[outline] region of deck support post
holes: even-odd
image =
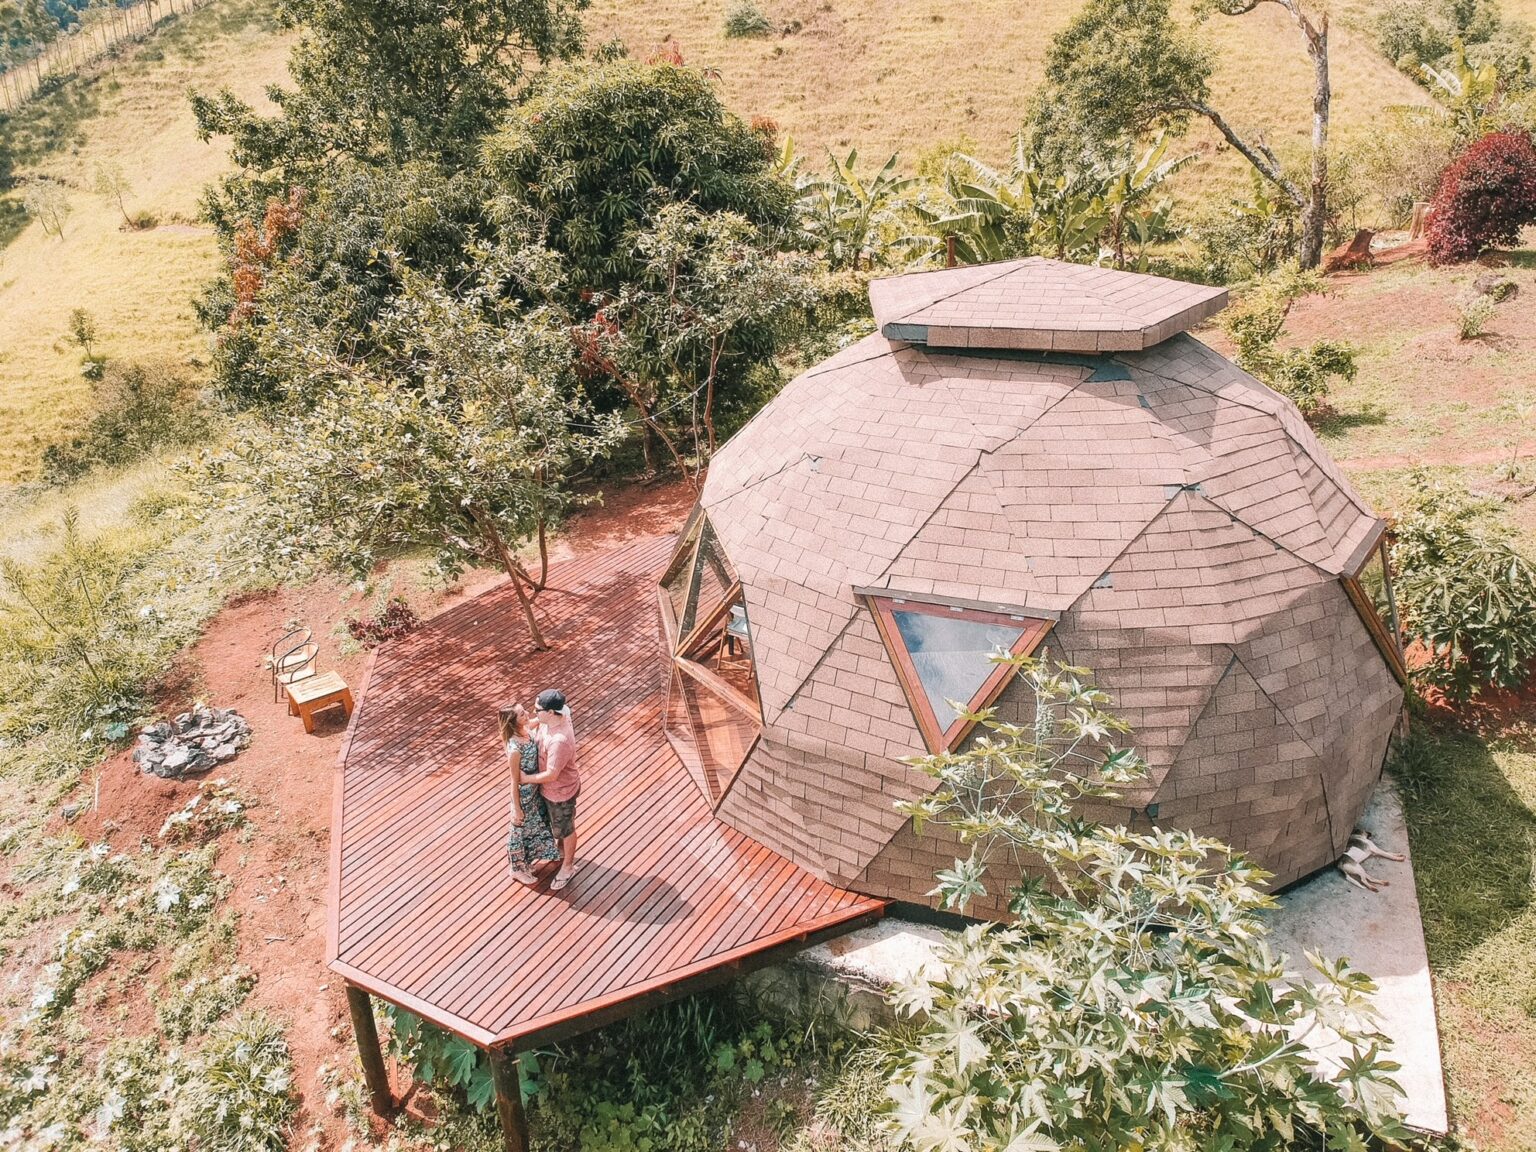
[[[373,1111],[382,1118],[393,1114],[394,1106],[377,1031],[375,1018],[369,992],[347,981],[346,990],[352,1024],[366,1085],[369,1091]]]
[[[502,1131],[505,1152],[527,1152],[529,1145],[527,1121],[522,1104],[521,1091],[516,1057],[493,1047],[487,1050],[492,1072],[498,1114]]]

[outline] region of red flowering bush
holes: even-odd
[[[1517,243],[1521,228],[1536,221],[1536,148],[1528,131],[1506,130],[1482,136],[1458,156],[1444,172],[1435,200],[1427,237],[1430,262],[1437,265],[1472,260],[1489,247]]]

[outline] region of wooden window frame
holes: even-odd
[[[1009,625],[1027,625],[1009,652],[1012,657],[1032,655],[1056,623],[1023,610],[1006,612],[933,603],[923,600],[905,598],[897,592],[865,597],[908,704],[929,751],[937,756],[955,750],[971,732],[977,721],[961,716],[941,730],[916,668],[902,639],[893,613],[899,611]],[[966,706],[966,712],[978,712],[992,705],[1018,671],[1013,665],[1001,662],[996,665]]]
[[[1364,557],[1351,572],[1340,577],[1347,596],[1352,603],[1376,646],[1388,664],[1395,678],[1406,688],[1409,681],[1400,635],[1396,630],[1396,605],[1386,533],[1383,528],[1374,545],[1366,550]],[[1382,563],[1383,585],[1394,620],[1393,626],[1389,626],[1381,617],[1359,577],[1378,555]]]
[[[707,737],[699,732],[687,712],[676,720],[690,731],[707,783],[707,799],[716,808],[722,801],[761,737],[764,721],[753,653],[753,696],[745,695],[693,657],[699,646],[714,638],[734,606],[745,608],[744,591],[727,557],[724,564],[732,576],[719,603],[698,619],[685,635],[667,584],[683,572],[689,583],[683,598],[685,607],[698,593],[699,567],[704,539],[713,530],[700,506],[696,505],[685,524],[680,541],[657,583],[658,606],[665,645],[675,673],[683,675],[755,726],[756,732],[740,762],[727,772],[716,772],[704,760]],[[671,734],[664,729],[664,734],[671,743]]]

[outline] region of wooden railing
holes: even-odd
[[[33,97],[49,78],[76,73],[113,54],[123,43],[144,40],[162,21],[205,6],[212,0],[141,0],[133,4],[121,7],[94,7],[78,13],[80,22],[72,29],[45,45],[39,53],[0,72],[0,111],[12,111]]]

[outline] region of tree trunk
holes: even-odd
[[[511,580],[529,630],[534,650],[539,651],[547,650],[549,646],[543,636],[534,613],[532,603],[524,586],[525,580],[531,587],[533,582],[509,549],[489,512],[479,507],[471,507],[470,514],[501,561]]]
[[[1314,72],[1311,180],[1309,201],[1303,214],[1299,264],[1304,269],[1316,268],[1322,261],[1327,215],[1328,144],[1331,92],[1328,53],[1328,17],[1325,12],[1316,28],[1297,7],[1295,14],[1305,37]]]

